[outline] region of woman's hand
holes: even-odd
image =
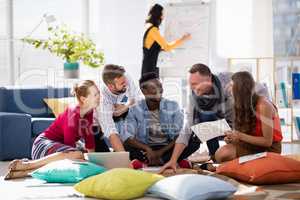
[[[235,131],[229,131],[225,132],[225,137],[224,139],[226,143],[238,143],[240,139],[240,132],[233,130]]]
[[[187,33],[185,34],[181,37],[182,42],[183,41],[185,41],[191,39],[191,34],[189,33]]]

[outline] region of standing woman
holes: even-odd
[[[159,27],[162,21],[164,16],[163,11],[163,7],[158,4],[154,4],[156,5],[152,6],[148,14],[148,17],[146,21],[146,27],[145,25],[146,30],[144,34],[143,41],[143,53],[142,72],[142,76],[147,73],[149,73],[153,72],[158,74],[159,76],[159,69],[157,66],[157,61],[159,53],[162,49],[165,51],[169,51],[179,46],[185,41],[189,39],[190,39],[191,35],[190,34],[186,34],[181,37],[181,38],[170,43],[167,42],[161,35],[159,31]]]
[[[231,160],[245,155],[254,154],[266,151],[268,152],[281,153],[281,147],[282,135],[279,116],[275,105],[266,98],[258,95],[254,92],[255,84],[252,75],[248,72],[237,72],[232,77],[232,91],[234,99],[234,130],[225,133],[225,141],[227,144],[217,150],[215,158],[219,163]]]
[[[93,113],[95,108],[99,105],[100,97],[100,93],[94,82],[90,80],[86,80],[74,85],[73,92],[78,101],[77,105],[68,106],[64,112],[58,116],[54,122],[42,133],[34,141],[32,149],[32,160],[28,161],[24,160],[13,160],[8,167],[8,172],[5,177],[6,180],[9,179],[25,177],[31,172],[51,162],[64,159],[84,160],[83,152],[91,152],[95,151],[95,141],[93,131]],[[76,143],[80,140],[84,140],[85,145],[84,149],[76,147]]]

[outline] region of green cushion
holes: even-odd
[[[96,175],[102,173],[106,171],[106,168],[100,166],[89,162],[79,162],[66,159],[64,160],[56,161],[48,164],[36,170],[31,173],[31,176],[38,179],[44,180],[50,183],[76,183],[90,176]]]

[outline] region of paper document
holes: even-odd
[[[206,141],[214,138],[219,136],[223,136],[226,131],[230,131],[231,129],[225,119],[220,120],[215,121],[200,123],[195,125],[191,127],[192,130],[202,142],[206,142]]]
[[[161,167],[159,166],[155,167],[146,167],[142,168],[142,170],[147,172],[156,173],[160,171]]]
[[[239,164],[241,164],[249,161],[258,159],[264,157],[266,157],[267,153],[265,152],[261,153],[254,154],[243,156],[239,158]]]

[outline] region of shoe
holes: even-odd
[[[178,164],[180,168],[192,169],[192,165],[191,162],[186,159],[184,159],[180,161],[179,160]]]
[[[134,169],[140,169],[148,166],[147,165],[147,164],[137,159],[135,159],[131,161],[131,165],[133,168]]]

